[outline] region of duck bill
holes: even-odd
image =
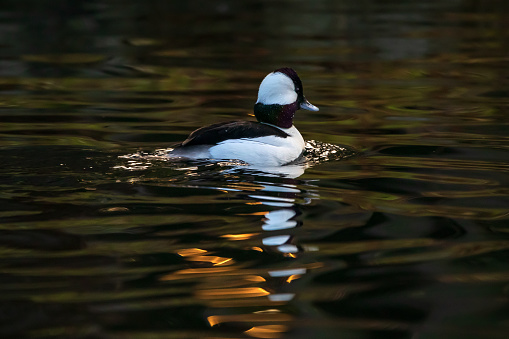
[[[313,111],[319,111],[319,108],[310,103],[307,99],[304,98],[303,102],[300,103],[300,108],[303,109]]]

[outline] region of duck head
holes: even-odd
[[[295,113],[300,108],[313,111],[318,111],[319,109],[308,101],[304,96],[302,83],[296,72],[291,68],[280,68],[268,74],[263,80],[260,85],[258,93],[258,99],[254,107],[254,113],[258,121],[261,122],[275,125],[282,128],[288,128],[292,127]]]

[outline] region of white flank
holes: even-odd
[[[226,140],[210,148],[210,155],[215,159],[238,159],[253,165],[276,166],[284,165],[298,158],[304,149],[305,142],[298,130],[293,126],[290,128],[282,130],[291,135],[287,138],[283,138],[272,136],[267,136],[256,138]]]
[[[297,99],[297,95],[294,84],[291,78],[284,74],[279,72],[272,72],[267,75],[260,84],[257,103],[260,103],[268,105],[275,104],[284,105],[294,103]]]
[[[257,165],[265,167],[285,165],[297,159],[302,153],[304,149],[305,143],[299,131],[293,126],[290,128],[279,128],[290,135],[285,138],[273,136],[266,136],[254,138],[230,139],[210,147],[206,145],[196,146],[180,149],[178,148],[168,153],[167,157],[174,158],[199,159],[234,160],[240,160],[252,165]]]

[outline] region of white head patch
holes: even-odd
[[[284,105],[294,103],[297,99],[297,95],[293,81],[293,80],[283,73],[277,72],[276,73],[272,72],[267,75],[263,80],[260,85],[258,93],[258,99],[256,103],[260,103],[268,105],[275,104]]]

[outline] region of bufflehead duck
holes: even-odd
[[[173,150],[168,153],[168,157],[178,157],[192,159],[240,160],[252,165],[273,166],[279,166],[287,164],[300,157],[304,149],[305,143],[300,133],[293,124],[294,113],[300,108],[313,111],[319,111],[317,107],[308,102],[304,96],[302,83],[296,72],[290,68],[280,68],[268,74],[260,84],[257,100],[254,107],[254,113],[258,121],[241,121],[223,122],[200,128],[191,133],[186,140],[176,146]]]

